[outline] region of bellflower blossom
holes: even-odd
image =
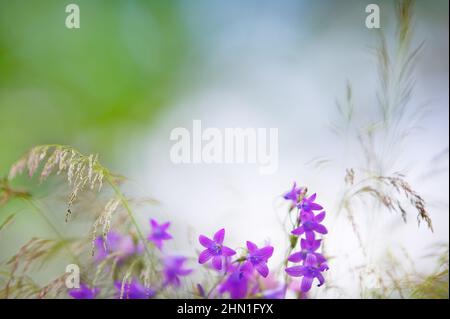
[[[315,278],[317,278],[319,282],[318,286],[320,287],[324,282],[324,278],[321,273],[324,269],[319,266],[317,260],[316,256],[312,254],[308,254],[305,260],[304,265],[290,267],[285,270],[290,276],[295,277],[303,277],[301,284],[301,292],[308,292],[311,288],[312,283]]]
[[[323,211],[316,216],[312,213],[308,214],[308,213],[301,214],[303,218],[300,226],[294,229],[291,233],[298,236],[306,233],[307,239],[312,240],[314,237],[313,231],[322,234],[327,234],[327,229],[321,223],[325,217],[325,211]]]
[[[274,248],[271,246],[267,246],[259,249],[256,245],[250,241],[246,241],[248,252],[247,260],[256,271],[263,277],[267,277],[269,273],[269,270],[267,265],[268,259],[272,256]]]
[[[292,254],[288,257],[288,261],[296,263],[305,261],[308,254],[312,254],[316,257],[318,264],[322,264],[326,262],[326,258],[321,254],[315,251],[320,247],[321,241],[322,240],[311,240],[301,239],[301,251]]]
[[[296,204],[298,203],[299,196],[303,190],[303,188],[297,188],[295,181],[292,188],[292,189],[284,194],[283,196],[285,200],[289,200]]]
[[[221,229],[215,233],[212,240],[207,237],[203,235],[199,235],[199,241],[202,246],[207,248],[200,253],[198,261],[201,265],[212,259],[212,263],[213,267],[217,270],[222,270],[223,259],[225,259],[236,254],[234,250],[228,247],[223,245],[225,233],[225,229]]]
[[[172,237],[167,231],[170,225],[170,221],[163,224],[159,224],[156,220],[152,219],[150,220],[151,228],[152,228],[149,237],[148,235],[148,240],[151,241],[161,250],[162,248],[163,241],[172,239]]]
[[[192,271],[192,269],[188,269],[184,268],[184,264],[188,258],[180,256],[169,256],[164,259],[164,268],[163,272],[165,280],[164,282],[164,286],[171,285],[178,287],[180,284],[180,280],[179,276],[185,276],[189,275]]]
[[[323,207],[315,202],[316,196],[315,192],[314,194],[307,198],[306,197],[301,200],[298,204],[297,206],[301,211],[302,212],[310,212],[314,210],[319,210],[323,209]]]
[[[90,288],[85,284],[81,283],[79,288],[74,288],[69,291],[69,295],[75,299],[95,299],[99,292],[100,292],[100,288]]]
[[[220,285],[218,291],[222,294],[228,292],[232,299],[241,299],[246,297],[248,293],[250,280],[252,275],[252,267],[250,263],[244,263],[241,265],[230,265],[229,269],[230,275],[228,275],[224,282]]]

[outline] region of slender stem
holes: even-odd
[[[206,295],[206,299],[209,299],[210,296],[213,292],[226,276],[227,274],[227,273],[226,271],[224,275],[219,277],[219,279],[215,282]]]
[[[30,205],[38,214],[48,225],[53,231],[55,233],[59,240],[64,241],[66,241],[65,240],[63,236],[59,231],[52,223],[45,214],[45,213],[32,199],[24,197],[23,201]],[[81,263],[77,256],[66,246],[68,245],[63,245],[64,248],[75,262],[76,262],[77,265],[81,265]]]
[[[147,242],[142,232],[141,231],[137,222],[133,215],[132,211],[128,203],[128,201],[125,197],[121,191],[114,182],[109,174],[105,174],[105,177],[108,183],[112,188],[121,201],[123,206],[127,212],[130,219],[136,229],[139,239],[142,241],[145,251],[149,258],[153,257],[152,256],[152,255],[148,249],[147,244]]]

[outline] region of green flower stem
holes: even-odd
[[[137,222],[133,215],[132,211],[129,205],[128,201],[121,191],[114,182],[111,178],[111,174],[105,174],[105,178],[109,185],[111,186],[115,193],[119,198],[120,199],[123,206],[127,212],[130,219],[136,229],[139,239],[142,241],[145,251],[149,258],[153,257],[148,248],[146,239],[141,231]]]
[[[48,218],[45,213],[32,199],[23,196],[22,200],[33,208],[34,211],[38,213],[38,214],[47,224],[53,231],[55,233],[59,240],[64,241],[65,241],[64,237]],[[81,265],[81,263],[77,256],[71,251],[67,245],[63,245],[64,248],[77,265]]]

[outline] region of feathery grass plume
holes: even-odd
[[[47,284],[45,286],[41,287],[36,297],[39,299],[50,298],[50,297],[55,298],[61,296],[66,290],[67,289],[66,284],[67,273],[65,273],[61,275],[52,280]]]
[[[411,50],[410,46],[413,27],[413,13],[414,1],[408,0],[396,1],[397,33],[396,49],[393,54],[387,44],[386,36],[383,32],[379,32],[379,46],[374,50],[377,61],[380,83],[380,87],[376,95],[377,117],[371,117],[362,127],[354,121],[357,111],[354,106],[353,91],[351,84],[347,82],[345,103],[337,103],[339,113],[343,120],[343,124],[335,124],[332,129],[340,135],[344,135],[355,140],[357,149],[362,156],[363,162],[355,167],[346,169],[345,181],[347,188],[342,198],[339,211],[346,210],[349,217],[353,214],[351,207],[353,198],[358,197],[371,196],[375,201],[374,205],[379,202],[388,210],[398,212],[406,223],[408,209],[404,205],[404,201],[408,201],[412,208],[416,210],[418,222],[425,221],[429,229],[433,230],[431,219],[426,207],[424,199],[410,186],[404,175],[391,171],[398,156],[399,146],[416,127],[425,105],[416,105],[411,102],[414,85],[414,68],[424,43]],[[351,221],[354,226],[355,219],[350,217]]]
[[[66,174],[68,183],[72,188],[67,205],[67,210],[66,221],[71,216],[71,206],[77,198],[78,194],[88,186],[92,191],[95,187],[100,191],[103,184],[103,179],[105,174],[112,175],[109,171],[98,162],[98,155],[93,155],[85,156],[70,146],[60,145],[41,145],[33,148],[14,164],[10,170],[8,179],[11,180],[18,174],[22,173],[27,169],[29,177],[32,177],[41,164],[44,163],[38,181],[43,182],[52,174],[58,175],[62,173]]]
[[[130,278],[143,278],[146,287],[150,286],[150,278],[159,280],[157,265],[161,261],[158,257],[159,253],[149,250],[148,243],[134,217],[130,207],[131,204],[154,204],[156,200],[146,199],[134,202],[128,199],[121,191],[120,184],[124,178],[113,174],[99,163],[97,155],[84,155],[69,146],[59,145],[41,145],[33,148],[14,164],[7,179],[2,180],[1,189],[7,198],[22,197],[27,204],[38,213],[56,234],[55,240],[34,238],[26,244],[4,265],[7,275],[4,287],[0,292],[7,297],[24,295],[45,298],[50,296],[67,297],[67,290],[64,286],[63,275],[55,278],[42,288],[34,284],[32,292],[31,285],[25,286],[26,273],[32,266],[39,267],[46,265],[63,248],[69,253],[72,260],[81,267],[97,270],[90,276],[82,276],[82,282],[89,287],[108,287],[102,290],[102,296],[115,297],[114,282],[128,276]],[[65,177],[71,189],[67,205],[66,223],[70,217],[72,204],[77,200],[81,200],[76,209],[82,208],[86,212],[101,211],[88,219],[93,221],[91,237],[67,240],[53,224],[51,220],[35,199],[28,197],[28,193],[14,190],[10,187],[10,183],[17,175],[26,171],[30,177],[39,174],[40,184],[52,176],[60,175]],[[116,232],[111,242],[108,237],[112,227],[126,231],[123,236]],[[95,247],[99,248],[99,256],[85,260],[83,256],[88,255],[89,251],[87,241],[91,243],[90,256],[95,254]],[[10,222],[12,214],[4,223],[5,227]],[[107,200],[97,195],[101,193],[106,195]],[[103,180],[108,185],[107,190],[103,186]],[[28,292],[24,291],[25,287],[30,288]],[[97,230],[101,233],[98,237]]]
[[[358,108],[352,84],[347,82],[343,101],[336,102],[339,119],[338,123],[332,123],[332,131],[345,142],[346,152],[352,154],[352,163],[345,162],[346,170],[344,179],[345,187],[336,212],[345,214],[352,227],[363,257],[367,262],[373,257],[370,242],[376,242],[378,234],[374,232],[371,237],[364,238],[361,228],[367,221],[367,227],[375,229],[374,221],[380,221],[379,213],[383,211],[396,212],[405,223],[412,210],[416,213],[418,224],[424,221],[429,230],[433,231],[432,221],[424,199],[407,181],[407,176],[397,172],[398,161],[404,144],[420,125],[420,121],[430,108],[426,103],[416,103],[413,98],[415,80],[414,75],[417,63],[424,45],[424,41],[413,47],[412,42],[414,26],[414,0],[396,0],[395,5],[397,22],[395,37],[390,37],[384,29],[380,29],[377,40],[378,44],[373,50],[379,78],[379,85],[375,92],[374,106],[369,116]],[[362,281],[371,273],[380,283],[383,279],[376,274],[382,270],[372,269],[369,261],[359,275]],[[365,285],[360,281],[363,296]],[[387,297],[387,287],[381,295]],[[396,289],[398,295],[407,293]],[[395,274],[385,274],[387,279]],[[365,209],[360,211],[363,204]],[[384,281],[382,287],[387,286]]]
[[[117,198],[111,198],[107,203],[103,211],[95,221],[93,225],[93,228],[91,240],[92,247],[91,254],[93,256],[95,252],[95,241],[97,237],[97,229],[100,224],[102,227],[103,247],[106,252],[110,249],[107,246],[107,234],[110,232],[112,215],[115,212],[121,201]]]
[[[36,296],[40,289],[37,283],[36,284],[30,276],[26,275],[22,275],[19,277],[11,277],[9,272],[5,270],[0,270],[0,286],[6,287],[7,283],[12,280],[13,283],[8,286],[8,289],[0,289],[0,299],[15,298],[32,298]]]
[[[64,174],[71,189],[67,204],[66,223],[72,214],[71,207],[81,193],[88,189],[100,192],[102,188],[105,179],[116,195],[107,205],[104,210],[96,220],[93,226],[93,241],[95,237],[98,225],[102,225],[103,229],[102,232],[105,243],[107,234],[110,228],[112,215],[120,203],[122,204],[135,227],[148,255],[145,237],[142,235],[129,206],[128,200],[119,189],[119,182],[124,178],[113,174],[105,167],[101,165],[98,159],[98,155],[84,155],[77,150],[70,146],[64,145],[49,144],[34,147],[15,163],[10,170],[8,181],[12,180],[16,175],[22,173],[26,170],[31,178],[35,174],[39,166],[43,166],[39,179],[41,183],[53,174],[56,175]]]
[[[436,249],[424,258],[432,258],[436,260],[437,267],[434,270],[426,272],[420,272],[415,269],[413,260],[410,265],[401,262],[399,258],[390,253],[386,255],[384,267],[380,269],[377,275],[381,278],[385,278],[386,282],[382,289],[374,289],[370,292],[370,296],[377,298],[386,298],[390,297],[395,298],[433,299],[449,299],[449,287],[448,283],[449,277],[449,264],[448,245],[444,245]],[[405,251],[405,258],[410,258]]]
[[[24,287],[23,281],[27,279],[28,270],[32,267],[40,268],[51,259],[57,256],[62,249],[67,245],[67,242],[58,240],[31,238],[26,244],[21,247],[19,251],[6,262],[6,266],[9,267],[9,278],[4,287],[0,292],[6,298],[8,298],[12,292],[20,287]],[[35,290],[33,294],[37,293]]]
[[[424,276],[420,276],[413,284],[409,285],[410,293],[411,298],[430,299],[449,299],[449,253],[448,248],[438,257],[439,268],[432,273]]]

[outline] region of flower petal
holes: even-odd
[[[287,268],[285,270],[287,274],[293,277],[300,277],[305,275],[306,271],[305,267],[303,266],[295,266]]]
[[[321,223],[324,219],[326,215],[326,213],[327,212],[323,211],[321,212],[315,216],[314,221],[318,223]]]
[[[326,262],[326,259],[322,254],[318,253],[314,253],[316,257],[317,261],[318,264],[322,264],[322,263]]]
[[[205,263],[213,257],[213,253],[208,249],[206,249],[200,253],[198,261],[200,264],[204,264]]]
[[[222,244],[224,240],[225,233],[225,229],[221,228],[223,229],[221,229],[214,234],[213,240],[217,243]]]
[[[316,203],[312,203],[311,201],[310,205],[310,209],[313,210],[320,210],[324,208],[320,205]]]
[[[257,245],[250,241],[247,241],[246,243],[247,249],[250,251],[248,252],[252,252],[258,249]]]
[[[327,234],[328,232],[325,226],[321,224],[316,223],[313,225],[313,229],[317,232],[323,234]]]
[[[222,268],[222,257],[220,256],[214,256],[212,262],[213,267],[217,270],[221,270]]]
[[[267,246],[260,249],[259,249],[253,253],[253,256],[261,258],[265,260],[269,259],[272,256],[274,249],[272,246]]]
[[[236,253],[237,252],[232,249],[226,246],[222,246],[222,247],[221,251],[223,256],[228,256],[226,257],[232,256],[236,254]]]
[[[269,270],[267,264],[263,262],[256,264],[255,267],[259,274],[260,273],[262,277],[267,277],[269,273]]]
[[[311,195],[307,200],[310,202],[314,202],[316,198],[317,194],[315,193]]]
[[[301,287],[301,291],[305,293],[309,291],[311,288],[312,283],[313,279],[312,277],[304,276],[302,280]]]
[[[203,235],[200,235],[199,237],[199,241],[202,246],[206,248],[209,248],[214,242],[210,239]]]
[[[160,226],[159,225],[155,219],[151,219],[150,221],[150,225],[151,223],[152,228],[156,228]]]
[[[302,252],[297,252],[292,254],[288,257],[288,261],[293,262],[299,262],[303,260],[304,259],[303,254]]]
[[[298,236],[303,234],[304,232],[304,227],[302,226],[299,227],[291,231],[291,233]]]
[[[325,281],[323,275],[319,273],[317,276],[317,278],[319,281],[318,287],[322,286]]]
[[[169,240],[173,238],[172,235],[168,234],[170,233],[165,232],[160,235],[160,239],[165,240]]]
[[[321,271],[325,271],[329,270],[329,268],[326,262],[322,263],[319,267],[320,272]]]
[[[315,267],[317,264],[317,259],[314,253],[308,253],[305,260],[305,266],[310,266]]]

